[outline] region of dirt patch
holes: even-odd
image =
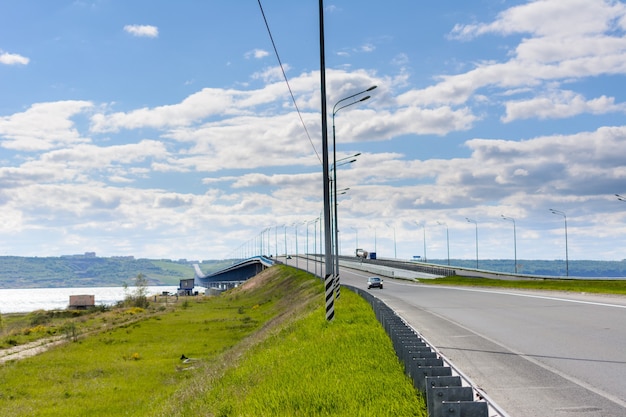
[[[0,350],[0,364],[14,360],[19,360],[36,355],[65,342],[66,338],[62,336],[53,337],[39,340],[30,343]]]

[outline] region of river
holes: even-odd
[[[122,300],[128,295],[133,295],[135,287],[80,287],[78,288],[42,288],[20,289],[0,289],[0,313],[24,313],[39,310],[45,310],[64,309],[69,306],[69,295],[95,295],[95,305],[113,305]],[[146,288],[148,295],[160,294],[164,291],[176,293],[178,286],[150,286]]]

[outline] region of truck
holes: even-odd
[[[363,249],[356,249],[355,253],[357,258],[367,259],[368,256],[368,252]]]

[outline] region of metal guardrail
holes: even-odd
[[[400,261],[396,260],[376,259],[377,260],[349,257],[340,257],[340,259],[354,261],[358,258],[358,262],[368,264],[384,266],[388,267],[417,272],[440,276],[451,276],[456,275],[457,271],[455,269],[447,267],[428,264],[423,264],[414,262]]]
[[[343,285],[361,296],[370,303],[378,320],[382,325],[392,341],[396,354],[404,366],[405,372],[412,380],[415,388],[425,395],[429,417],[510,417],[502,410],[479,388],[475,386],[470,379],[461,372],[432,345],[382,301],[363,289],[348,285]]]

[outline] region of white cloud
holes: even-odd
[[[10,116],[0,117],[0,146],[9,149],[29,151],[38,151],[51,149],[66,145],[86,142],[90,139],[82,137],[71,118],[91,110],[93,106],[91,102],[85,101],[64,101],[45,103],[36,103],[23,112],[14,114]]]
[[[506,109],[506,115],[502,117],[502,122],[509,122],[520,119],[528,119],[532,118],[545,119],[554,119],[571,117],[583,113],[600,114],[612,112],[622,112],[626,110],[626,105],[622,104],[616,105],[613,97],[602,96],[591,100],[586,100],[584,96],[571,91],[560,91],[526,100],[509,101],[505,103]]]
[[[252,75],[252,79],[261,80],[265,82],[274,82],[283,80],[283,72],[288,73],[291,67],[287,64],[283,64],[282,68],[279,66],[265,68],[263,71],[257,72]]]
[[[626,16],[626,6],[620,2],[608,0],[535,0],[522,5],[510,8],[499,14],[494,22],[485,24],[456,25],[452,31],[451,36],[460,39],[471,39],[472,37],[492,33],[502,34],[506,35],[516,33],[529,33],[541,36],[551,36],[568,37],[572,35],[591,34],[598,34],[607,31],[615,20]]]
[[[255,49],[253,50],[245,53],[244,55],[246,59],[254,58],[256,59],[260,59],[268,56],[270,54],[266,51],[261,49]]]
[[[234,104],[238,98],[244,98],[251,94],[232,90],[206,88],[189,96],[180,103],[176,104],[159,106],[154,108],[143,108],[131,111],[127,113],[119,112],[109,114],[99,113],[92,116],[91,120],[92,124],[91,128],[95,132],[113,132],[123,129],[135,129],[145,127],[160,128],[178,126],[185,126],[201,119],[234,110]]]
[[[626,16],[626,6],[619,2],[599,0],[573,0],[565,2],[558,0],[538,0],[505,10],[491,23],[455,26],[452,32],[453,37],[466,40],[489,33],[503,35],[518,34],[529,34],[509,54],[506,60],[499,61],[495,60],[479,62],[469,71],[455,75],[440,76],[438,83],[420,90],[410,91],[400,96],[399,101],[404,104],[422,105],[443,104],[459,105],[468,101],[478,90],[490,87],[512,89],[534,88],[548,81],[561,81],[610,74],[626,74],[626,40],[622,23]]]
[[[29,63],[30,59],[21,55],[17,54],[7,53],[9,52],[2,52],[0,49],[0,64],[9,65],[26,65]]]
[[[158,37],[159,32],[157,26],[147,25],[126,25],[123,30],[134,36],[141,37],[149,37],[154,38]]]

